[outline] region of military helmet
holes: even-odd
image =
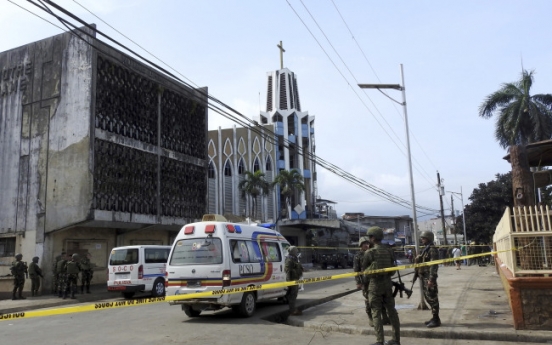
[[[430,242],[434,242],[434,236],[433,232],[429,231],[423,231],[421,234],[420,238],[427,238]]]
[[[38,263],[39,259],[40,258],[36,256],[32,258],[32,261],[36,263]]]
[[[293,256],[297,256],[298,254],[298,248],[295,246],[290,246],[288,249],[288,253]]]
[[[16,259],[22,259],[23,255],[21,253],[17,253],[15,256]]]
[[[359,243],[359,247],[362,247],[363,243],[368,242],[369,242],[369,237],[367,236],[362,236],[361,238],[360,236]]]
[[[72,258],[78,258],[79,255],[77,253],[73,253],[72,256]]]
[[[377,240],[382,240],[384,236],[383,237],[383,232],[382,228],[377,226],[373,226],[368,229],[367,234],[368,236],[372,236]]]

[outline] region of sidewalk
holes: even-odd
[[[461,271],[452,266],[439,268],[439,294],[441,327],[431,329],[425,328],[424,321],[431,319],[431,312],[427,310],[417,310],[420,299],[420,292],[417,282],[411,299],[396,297],[396,307],[401,323],[401,337],[483,340],[518,342],[552,343],[552,331],[523,331],[513,329],[513,320],[507,297],[494,267],[462,266]],[[337,299],[303,310],[303,316],[289,316],[287,324],[322,331],[342,332],[352,334],[374,335],[373,328],[368,325],[362,293],[358,291]],[[403,281],[409,289],[411,285],[412,275],[407,275]],[[386,340],[390,340],[391,326],[384,326]]]

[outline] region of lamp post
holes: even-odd
[[[413,233],[415,244],[416,256],[419,252],[419,246],[417,230],[417,222],[415,198],[413,176],[412,171],[411,152],[410,148],[409,131],[406,102],[404,76],[403,70],[403,66],[404,65],[400,64],[400,68],[402,85],[396,84],[358,84],[359,87],[363,89],[378,89],[381,93],[381,89],[393,89],[397,90],[402,91],[402,103],[388,96],[390,99],[399,104],[403,107],[406,135],[407,152],[409,173],[410,180],[411,198],[412,205],[413,227]]]
[[[363,89],[376,89],[383,93],[381,89],[393,89],[402,91],[402,102],[399,102],[392,98],[386,95],[389,98],[403,107],[406,136],[407,153],[410,182],[413,224],[413,233],[415,244],[415,251],[417,256],[419,253],[419,246],[417,230],[417,223],[416,208],[414,186],[412,167],[410,144],[409,135],[409,131],[407,111],[403,67],[402,63],[400,65],[401,79],[402,85],[398,84],[358,84],[359,87]],[[420,303],[417,309],[428,309],[424,299],[422,279],[419,280],[420,294]]]
[[[464,240],[464,244],[467,245],[467,237],[466,228],[465,217],[465,213],[463,201],[462,186],[461,189],[461,193],[448,191],[449,193],[454,194],[459,194],[462,206],[463,227]]]

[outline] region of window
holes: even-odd
[[[227,161],[225,165],[224,171],[224,175],[227,176],[232,176],[232,169],[230,163]]]
[[[145,263],[166,263],[168,259],[170,248],[165,249],[163,248],[145,248]]]
[[[215,171],[214,166],[212,162],[210,162],[208,168],[208,178],[213,179],[215,178]]]
[[[222,264],[222,244],[220,238],[203,237],[205,238],[200,238],[179,240],[175,245],[170,261],[170,265],[178,266],[204,264]]]
[[[109,265],[113,266],[116,265],[126,265],[137,264],[139,255],[137,247],[130,249],[126,249],[112,250],[111,255],[109,261]]]
[[[238,172],[241,176],[242,175],[245,173],[245,167],[243,159],[240,159],[238,166]]]
[[[15,255],[15,249],[16,241],[15,237],[9,237],[5,238],[0,238],[0,257],[14,257]]]
[[[267,262],[277,262],[281,261],[281,253],[278,244],[273,242],[264,242],[261,244],[263,252]]]
[[[260,165],[258,159],[255,159],[253,167],[253,171],[255,172],[259,170],[260,170]]]
[[[267,157],[266,166],[266,170],[267,172],[272,171],[272,167],[271,158],[269,157]]]
[[[252,241],[234,240],[230,240],[230,246],[232,255],[232,259],[234,263],[257,263],[262,261],[258,247],[257,243]]]

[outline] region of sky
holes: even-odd
[[[512,1],[508,0],[421,1],[285,0],[173,0],[72,0],[54,1],[146,57],[156,61],[149,53],[162,61],[193,85],[208,88],[210,94],[251,119],[266,109],[267,72],[280,69],[279,41],[284,45],[284,66],[296,73],[302,110],[315,117],[316,155],[374,186],[410,201],[411,193],[403,107],[375,90],[360,90],[358,83],[402,84],[400,64],[403,68],[416,204],[435,210],[440,208],[437,186],[437,171],[447,192],[443,198],[445,213],[450,214],[452,194],[456,211],[461,208],[460,192],[466,205],[475,187],[511,170],[509,163],[502,158],[508,153],[494,139],[495,120],[479,118],[478,110],[485,97],[499,89],[503,83],[518,81],[522,68],[535,71],[532,94],[552,93],[552,47],[549,27],[552,2],[545,0]],[[361,212],[367,215],[412,215],[412,208],[399,206],[374,195],[318,166],[317,194],[320,198],[333,200],[338,216],[348,212]],[[60,26],[53,18],[25,0],[0,0],[0,52],[61,33],[61,29],[18,7],[15,3]],[[234,123],[220,115],[209,111],[209,129],[233,127]],[[388,96],[402,103],[402,92],[387,89]],[[437,215],[416,212],[420,222]]]

